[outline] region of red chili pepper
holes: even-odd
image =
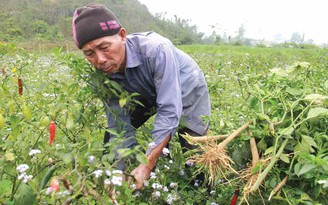
[[[56,129],[56,125],[54,121],[51,121],[49,127],[49,131],[50,135],[49,138],[49,143],[51,146],[53,142],[55,137]]]
[[[239,193],[239,188],[236,188],[234,193],[233,196],[232,201],[231,199],[230,205],[236,205],[238,199]]]
[[[18,79],[18,91],[19,95],[22,95],[23,93],[23,84],[21,76],[19,76]]]

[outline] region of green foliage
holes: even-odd
[[[121,87],[99,73],[94,71],[82,56],[72,53],[66,53],[59,49],[46,53],[28,52],[11,44],[1,43],[0,48],[0,60],[2,72],[0,76],[0,112],[4,119],[4,124],[0,132],[2,142],[0,146],[0,203],[7,204],[39,204],[43,203],[54,204],[72,203],[77,204],[112,204],[108,193],[115,188],[116,198],[119,204],[192,204],[209,204],[213,203],[225,204],[231,199],[233,191],[239,186],[242,194],[245,183],[234,174],[227,174],[230,184],[224,179],[219,179],[210,189],[195,180],[198,166],[186,166],[187,157],[194,153],[190,152],[182,154],[176,136],[170,144],[170,154],[160,158],[150,180],[142,192],[136,192],[128,182],[108,185],[109,179],[112,183],[120,174],[115,174],[113,160],[115,156],[112,152],[104,152],[107,148],[102,143],[105,130],[121,135],[121,130],[108,130],[102,102],[107,95],[117,96],[121,101],[121,106],[133,106],[135,102],[133,96],[122,91]],[[327,108],[328,88],[327,73],[328,51],[323,49],[253,48],[238,46],[205,46],[181,46],[180,48],[192,55],[203,69],[211,96],[212,114],[207,120],[214,134],[229,134],[246,122],[253,118],[255,123],[251,127],[253,135],[256,139],[261,157],[268,159],[270,165],[259,164],[251,171],[262,176],[266,173],[264,181],[259,180],[261,195],[266,204],[327,204],[328,157],[327,152]],[[227,154],[235,160],[234,168],[239,171],[246,168],[251,159],[248,142],[250,135],[244,133],[229,145]],[[127,161],[133,156],[140,162],[145,162],[146,158],[143,153],[150,141],[148,137],[152,127],[150,122],[137,131],[137,139],[140,145],[133,149],[119,149],[120,156]],[[57,127],[54,145],[49,145],[48,125],[50,120],[55,120]],[[269,199],[270,193],[285,176],[289,177],[286,185]],[[248,198],[249,204],[263,204],[257,192]],[[23,95],[18,95],[17,77],[22,76],[24,90]],[[23,108],[25,104],[30,110],[30,119],[24,118]],[[125,174],[129,174],[136,165],[132,161]],[[57,183],[59,187],[58,192],[52,189]],[[113,143],[108,149],[114,148],[117,144]]]

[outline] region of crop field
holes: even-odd
[[[27,204],[177,204],[230,204],[230,200],[237,199],[237,204],[278,204],[287,205],[302,204],[311,205],[328,204],[328,50],[319,48],[303,49],[246,47],[218,45],[214,46],[194,45],[178,47],[193,57],[204,71],[211,97],[212,114],[206,119],[210,125],[209,136],[201,142],[194,142],[198,148],[182,154],[178,141],[174,138],[159,160],[144,188],[140,191],[135,190],[132,183],[122,180],[121,173],[113,164],[114,154],[110,151],[114,144],[104,146],[103,139],[107,121],[104,108],[101,100],[104,90],[110,94],[120,96],[120,106],[129,106],[134,103],[133,94],[124,93],[119,86],[91,68],[80,53],[59,48],[45,51],[28,51],[11,44],[0,44],[0,204]],[[128,161],[132,157],[136,159],[123,174],[128,176],[138,162],[147,162],[143,152],[152,140],[148,138],[152,125],[151,120],[137,131],[137,139],[140,145],[132,149],[119,149],[120,156]],[[205,175],[205,182],[198,181],[197,175]],[[224,136],[214,141],[212,136]],[[106,130],[116,134],[117,130]],[[189,135],[185,137],[189,140],[193,140]],[[233,139],[228,142],[223,140],[228,138]]]

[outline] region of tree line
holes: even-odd
[[[72,41],[71,28],[73,12],[76,8],[90,3],[90,0],[0,0],[0,41],[7,42],[34,41],[42,42],[57,41]],[[189,21],[178,17],[168,20],[161,14],[152,15],[148,10],[146,6],[142,4],[137,0],[96,0],[95,2],[107,5],[117,16],[121,24],[127,29],[128,33],[147,31],[155,31],[169,38],[176,44],[186,44],[201,43],[204,34],[197,31],[196,25],[190,25]]]

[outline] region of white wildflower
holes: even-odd
[[[156,179],[156,175],[155,172],[151,172],[150,175],[151,180],[152,179]]]
[[[170,205],[173,203],[173,199],[170,193],[167,197],[167,203]]]
[[[185,173],[185,171],[184,170],[180,170],[179,173],[182,177]]]
[[[40,154],[41,152],[41,150],[37,149],[31,149],[29,153],[29,157],[30,156],[37,154]]]
[[[148,144],[148,148],[151,149],[155,148],[156,146],[155,142],[152,142]]]
[[[171,188],[177,187],[177,183],[171,182],[170,185]]]
[[[18,176],[18,180],[20,180],[25,183],[26,183],[32,179],[34,177],[31,175],[27,175],[26,173],[22,173],[22,174]]]
[[[105,186],[106,185],[110,185],[111,183],[110,179],[106,178],[104,181]]]
[[[119,170],[114,170],[113,169],[112,174],[123,174],[123,171]]]
[[[164,192],[168,192],[169,191],[167,186],[164,186],[163,189]]]
[[[169,152],[170,153],[169,149],[165,147],[162,151],[162,153],[166,156],[168,156]]]
[[[170,167],[166,165],[164,165],[164,168],[168,170],[170,169]]]
[[[162,185],[158,183],[153,183],[152,186],[153,189],[162,189]]]
[[[161,195],[160,191],[154,191],[156,192],[152,192],[154,193],[152,194],[154,198],[159,198]]]
[[[51,187],[49,187],[47,188],[45,193],[47,194],[45,195],[48,195],[53,191]]]
[[[120,176],[113,176],[112,180],[111,181],[114,185],[121,186],[122,186],[122,177]]]
[[[111,176],[111,174],[112,174],[110,170],[106,170],[105,172],[107,176]]]
[[[191,161],[186,161],[186,165],[190,167],[193,166],[193,162]]]
[[[131,184],[130,186],[132,190],[135,190],[136,189],[136,185],[135,184]]]
[[[93,163],[93,162],[95,158],[96,157],[92,155],[88,157],[88,161],[89,163]]]
[[[18,165],[16,169],[21,173],[23,173],[30,168],[29,167],[27,164],[20,164],[22,165]]]
[[[93,173],[97,179],[98,178],[101,177],[103,173],[103,170],[95,170]]]
[[[194,186],[197,187],[199,186],[198,180],[195,180]]]
[[[169,163],[172,164],[173,162],[173,160],[169,160]]]

